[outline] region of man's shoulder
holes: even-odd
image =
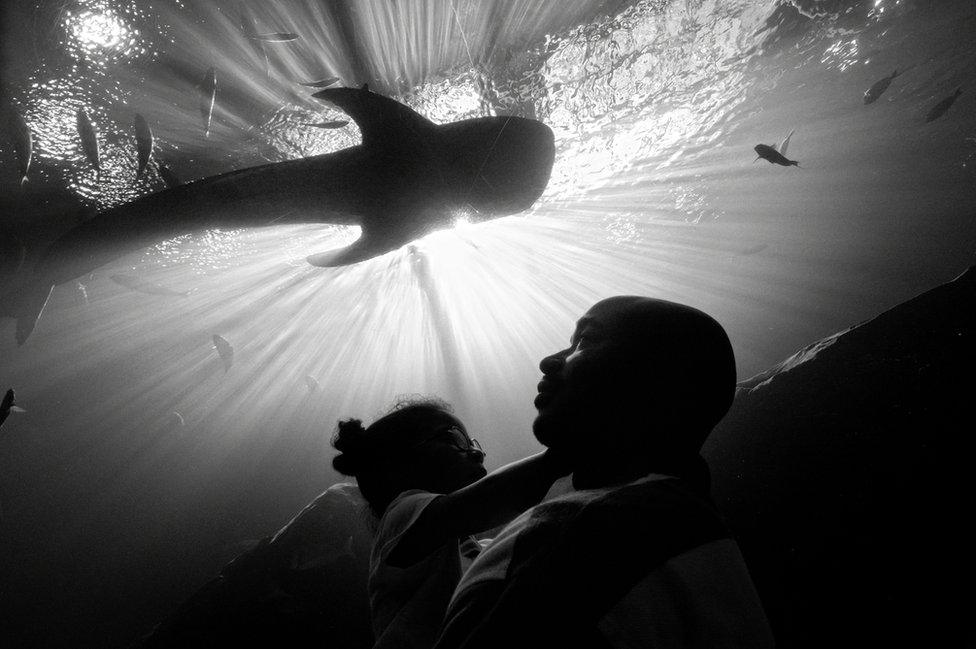
[[[579,491],[538,505],[524,516],[505,546],[511,555],[510,565],[515,568],[539,562],[576,562],[581,552],[590,557],[590,564],[640,563],[655,564],[701,543],[721,538],[730,538],[731,534],[709,499],[697,493],[679,479],[663,476],[651,476],[624,485],[594,490]]]
[[[713,526],[724,526],[720,516],[709,498],[697,492],[682,480],[669,476],[653,474],[626,484],[593,490],[579,491],[540,505],[535,508],[534,517],[560,519],[566,525],[574,527],[596,527],[605,531],[632,528],[658,527],[658,521],[665,520],[679,524],[683,523]]]

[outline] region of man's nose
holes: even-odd
[[[543,374],[551,374],[558,371],[561,367],[565,360],[565,350],[548,356],[541,360],[539,366]]]

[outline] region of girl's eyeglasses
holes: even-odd
[[[485,456],[486,454],[483,448],[477,440],[468,436],[461,428],[456,425],[449,425],[451,426],[439,428],[435,433],[409,448],[416,448],[436,439],[445,438],[449,438],[451,445],[465,452],[474,452]]]

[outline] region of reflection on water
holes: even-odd
[[[62,620],[90,620],[93,637],[116,633],[121,646],[215,569],[202,554],[186,558],[181,551],[263,536],[331,480],[325,436],[338,417],[377,415],[398,393],[436,392],[451,401],[498,465],[536,448],[528,435],[539,358],[564,346],[575,318],[599,297],[635,292],[688,302],[713,314],[730,330],[743,379],[817,340],[960,273],[976,248],[976,77],[976,8],[970,0],[682,0],[226,1],[61,0],[3,3],[3,104],[21,112],[35,136],[30,182],[21,191],[10,137],[0,133],[0,224],[31,244],[51,238],[80,220],[59,191],[97,209],[165,189],[155,163],[163,163],[185,181],[248,166],[326,153],[359,144],[358,126],[321,130],[302,123],[346,119],[299,84],[328,77],[397,97],[439,123],[483,115],[518,114],[544,120],[556,133],[557,159],[546,194],[529,213],[430,235],[411,246],[345,269],[311,268],[304,256],[352,242],[356,227],[296,226],[204,232],[159,243],[57,289],[31,340],[16,348],[12,323],[0,320],[0,381],[13,385],[28,414],[7,421],[0,437],[0,541],[14,545],[0,555],[5,609],[41,605]],[[101,154],[101,175],[85,161],[74,119],[81,107],[92,117]],[[789,151],[802,169],[753,162],[755,144],[778,142],[795,128]],[[154,162],[138,181],[134,116],[143,114],[155,134]],[[199,108],[200,81],[212,66],[219,81],[211,131],[205,138]],[[141,294],[110,280],[114,274],[130,275],[185,295]],[[51,596],[52,582],[103,587],[98,597]],[[258,32],[287,31],[301,35],[291,43],[259,43],[244,36],[249,23]],[[225,373],[210,343],[217,333],[234,345],[235,365]],[[925,125],[927,111],[960,85],[964,92],[944,117]],[[875,103],[864,106],[863,92],[896,69],[900,73]],[[123,576],[127,571],[145,576],[141,589]],[[52,637],[73,637],[70,630],[51,628]],[[320,385],[310,399],[306,376]],[[173,411],[185,420],[175,434]]]
[[[63,24],[66,37],[62,47],[75,58],[97,65],[105,65],[146,53],[147,49],[140,46],[139,30],[131,27],[122,15],[114,11],[110,2],[104,1],[79,3],[77,7],[65,10]]]

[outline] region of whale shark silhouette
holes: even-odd
[[[484,117],[437,125],[401,103],[365,89],[329,88],[312,95],[346,112],[360,127],[363,143],[333,153],[239,170],[176,186],[101,212],[54,241],[38,258],[29,277],[0,299],[0,316],[15,317],[18,345],[28,339],[54,287],[132,252],[178,235],[207,229],[314,223],[359,225],[362,235],[348,247],[312,255],[307,260],[315,266],[332,267],[356,263],[392,251],[434,230],[451,227],[461,213],[472,223],[524,211],[541,195],[550,178],[554,157],[554,136],[550,128],[536,120],[514,117]]]

